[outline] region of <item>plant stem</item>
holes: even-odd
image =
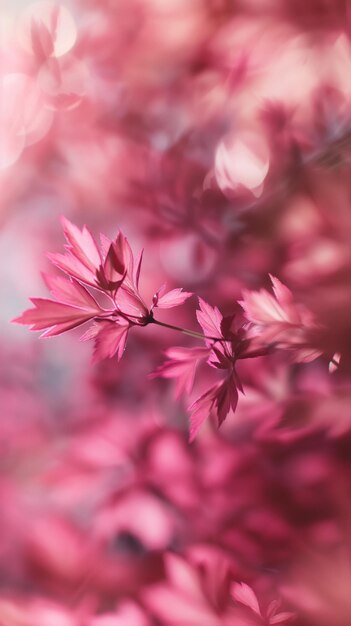
[[[212,337],[204,335],[195,331],[193,331],[180,327],[162,322],[154,318],[148,323],[153,323],[166,328],[177,331],[190,336],[200,339],[207,339],[213,341],[222,341],[224,340],[218,337]]]

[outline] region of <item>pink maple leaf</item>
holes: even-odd
[[[212,307],[207,303],[203,299],[199,298],[199,302],[200,308],[196,313],[197,319],[203,331],[205,336],[214,337],[219,339],[223,338],[222,333],[221,325],[223,320],[223,317],[217,307]],[[209,340],[210,345],[213,340]]]
[[[295,361],[312,361],[322,353],[314,346],[316,334],[319,329],[313,318],[312,313],[302,305],[296,303],[290,290],[275,277],[270,276],[273,288],[273,295],[264,289],[254,292],[244,290],[242,300],[238,302],[242,307],[250,324],[248,336],[257,339],[259,343],[268,345],[273,344],[278,348],[294,350]]]
[[[295,614],[291,612],[277,612],[281,605],[280,601],[275,600],[270,603],[266,611],[262,611],[255,593],[251,587],[245,583],[233,583],[231,587],[231,594],[233,599],[238,603],[246,607],[256,615],[260,617],[258,624],[264,624],[267,626],[272,626],[278,624],[285,624],[290,621],[295,617]]]
[[[66,248],[85,265],[94,271],[96,267],[98,267],[101,262],[101,257],[96,243],[88,228],[84,225],[81,231],[75,224],[70,222],[67,218],[63,217],[61,219],[64,233],[68,243]]]
[[[105,256],[104,262],[97,271],[96,274],[100,286],[108,291],[116,292],[119,287],[121,286],[126,275],[126,269],[124,259],[124,238],[122,233],[118,233],[115,241],[110,243]]]
[[[181,305],[190,297],[193,295],[191,292],[185,292],[180,288],[174,289],[168,292],[164,293],[166,287],[162,286],[156,293],[153,298],[153,303],[152,308],[159,308],[166,309]]]
[[[64,234],[67,241],[65,254],[57,253],[49,253],[48,257],[55,266],[65,273],[89,286],[105,291],[115,293],[122,284],[127,272],[126,264],[129,252],[129,243],[120,231],[113,242],[105,238],[104,245],[100,251],[94,238],[85,225],[81,230],[67,219],[62,217]]]
[[[134,319],[135,323],[143,325],[145,321],[149,319],[150,315],[150,310],[140,293],[139,284],[143,255],[143,249],[140,253],[136,264],[134,261],[134,254],[126,237],[121,232],[118,243],[119,249],[118,254],[123,261],[124,271],[124,276],[121,282],[121,286],[116,296],[116,302],[119,308],[128,316]],[[104,246],[108,242],[107,238],[104,238]]]
[[[241,383],[235,369],[237,359],[243,357],[248,343],[242,333],[240,328],[235,332],[231,330],[233,317],[224,318],[217,307],[212,307],[199,297],[199,308],[196,313],[198,321],[204,332],[203,339],[206,347],[198,348],[170,348],[166,353],[168,359],[153,375],[176,379],[175,394],[178,398],[183,392],[190,394],[194,385],[194,381],[199,365],[205,362],[221,374],[221,379],[212,385],[189,406],[190,416],[190,441],[193,441],[205,420],[212,414],[219,427],[226,418],[230,410],[235,411],[238,400],[238,391],[244,392]]]
[[[97,247],[90,233],[86,227],[81,231],[74,225],[64,218],[62,218],[66,238],[68,242],[65,254],[57,253],[50,253],[47,255],[51,262],[62,271],[72,277],[88,285],[96,287],[98,284],[96,273],[100,267],[102,261]],[[92,260],[89,258],[92,252]]]
[[[200,428],[204,422],[212,412],[215,414],[218,426],[222,424],[231,409],[235,411],[237,406],[238,398],[238,391],[235,376],[232,374],[225,378],[225,380],[217,383],[209,389],[192,403],[189,408],[190,414],[190,428],[189,441],[192,442],[195,438]]]
[[[13,321],[17,323],[30,326],[31,330],[44,330],[43,336],[54,336],[76,327],[104,313],[94,298],[83,285],[73,279],[68,280],[60,277],[46,277],[46,282],[49,284],[54,295],[60,301],[56,301],[44,298],[32,298],[31,301],[34,305],[34,309],[28,309],[20,316]]]
[[[122,319],[113,322],[109,321],[96,322],[81,339],[84,340],[95,339],[92,363],[96,363],[107,358],[111,358],[116,354],[118,361],[122,358],[126,345],[130,324],[126,321]]]
[[[151,377],[159,376],[164,378],[176,380],[175,391],[175,396],[180,397],[184,392],[190,394],[192,390],[196,374],[199,364],[209,357],[209,349],[204,347],[193,347],[189,348],[183,347],[171,347],[165,353],[168,358]]]
[[[261,615],[261,613],[257,597],[253,590],[250,586],[245,583],[233,583],[231,590],[231,594],[234,600],[246,606],[259,615]]]
[[[65,273],[89,286],[97,287],[96,272],[94,272],[85,265],[74,256],[72,254],[48,253],[47,255],[52,264]]]

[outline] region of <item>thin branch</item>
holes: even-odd
[[[197,332],[173,325],[162,322],[154,318],[152,319],[151,319],[149,323],[153,323],[166,328],[177,331],[190,336],[200,339],[205,339],[213,341],[218,341],[222,342],[225,341],[223,338],[207,336]]]

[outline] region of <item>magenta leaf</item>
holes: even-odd
[[[199,300],[200,310],[197,310],[196,314],[198,322],[202,328],[204,335],[211,337],[215,337],[222,338],[222,333],[221,326],[223,317],[217,307],[212,307],[202,299],[200,297]]]
[[[238,403],[238,399],[237,376],[233,370],[224,380],[214,385],[201,396],[189,407],[190,415],[190,442],[194,440],[200,428],[206,419],[212,414],[216,419],[218,427],[224,422],[230,410],[235,411]]]
[[[180,397],[183,392],[190,394],[192,390],[197,369],[200,363],[204,361],[208,356],[208,349],[201,347],[186,348],[180,347],[172,347],[165,352],[169,360],[165,361],[152,376],[155,377],[157,376],[169,379],[176,379],[175,393],[176,397]]]
[[[54,298],[60,302],[73,306],[82,308],[83,309],[93,310],[101,312],[101,308],[95,299],[87,289],[77,281],[72,278],[68,279],[64,277],[56,275],[43,274],[45,282]]]
[[[70,254],[52,253],[48,253],[47,255],[52,264],[59,268],[62,271],[70,276],[75,278],[88,285],[95,287],[97,286],[96,270],[93,271],[87,267],[78,259]]]
[[[112,322],[108,321],[99,323],[95,333],[90,334],[90,336],[84,338],[92,338],[93,334],[95,338],[95,342],[93,354],[93,364],[107,358],[111,358],[116,354],[119,361],[124,353],[130,325],[123,320],[118,320],[118,322]]]
[[[246,606],[256,613],[261,616],[261,611],[259,606],[257,597],[253,590],[250,586],[245,583],[234,583],[231,589],[231,593],[234,600]]]
[[[143,257],[143,250],[141,250],[138,260],[136,269],[135,274],[135,284],[138,289],[139,286],[139,282],[141,269]]]
[[[182,305],[187,299],[193,295],[191,292],[185,292],[180,288],[171,290],[163,295],[159,296],[159,292],[156,293],[153,300],[154,302],[154,307],[165,309],[172,308],[176,306]]]
[[[193,442],[197,435],[199,430],[205,421],[209,416],[211,412],[215,399],[216,392],[217,390],[217,386],[213,386],[203,394],[189,406],[190,416],[189,443]]]
[[[315,322],[311,313],[302,305],[295,302],[291,291],[276,278],[270,275],[273,288],[273,295],[264,289],[252,292],[247,290],[243,290],[243,298],[239,303],[244,310],[246,317],[250,323],[249,336],[256,338],[264,345],[275,344],[277,348],[294,350],[295,361],[308,362],[320,356],[321,352],[315,346],[315,336],[321,329]]]
[[[218,387],[215,399],[215,405],[217,412],[217,421],[219,426],[223,423],[231,409],[235,413],[238,401],[238,391],[235,383],[234,376],[230,376]]]
[[[42,336],[50,336],[57,335],[80,325],[93,318],[101,312],[98,307],[89,307],[83,308],[62,303],[43,298],[34,298],[30,300],[34,305],[34,309],[28,309],[19,317],[12,321],[20,324],[29,325],[31,330],[45,330]]]
[[[120,233],[115,242],[111,243],[108,250],[103,264],[96,273],[99,284],[102,288],[108,291],[116,291],[122,284],[126,274],[123,255],[123,250],[121,246],[121,237]]]
[[[90,232],[84,224],[82,230],[81,230],[67,219],[68,218],[63,217],[61,218],[65,236],[68,242],[67,249],[88,268],[94,271],[98,268],[101,263],[101,256],[94,239]]]

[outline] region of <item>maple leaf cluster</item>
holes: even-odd
[[[0,303],[0,626],[350,626],[351,360],[351,174],[351,9],[349,0],[140,0],[31,0],[9,3],[1,9],[0,80]],[[65,242],[60,253],[60,215]]]
[[[45,281],[55,299],[33,298],[34,309],[27,310],[15,322],[23,324],[28,324],[32,330],[44,330],[41,336],[48,337],[60,334],[90,321],[94,322],[83,335],[82,340],[95,339],[94,362],[116,355],[119,360],[122,356],[125,348],[129,330],[134,326],[145,326],[153,321],[153,309],[158,308],[170,308],[182,304],[192,294],[178,289],[167,292],[162,287],[155,293],[151,306],[147,306],[139,292],[139,282],[142,260],[142,252],[135,265],[133,254],[126,238],[120,231],[114,241],[101,237],[101,250],[97,245],[89,230],[85,227],[81,230],[66,219],[62,221],[67,242],[65,254],[50,254],[49,257],[53,264],[65,273],[67,277],[44,275]],[[105,298],[105,303],[93,296],[89,287]]]
[[[132,327],[152,324],[165,325],[154,317],[155,309],[170,309],[184,303],[192,294],[179,288],[166,292],[164,286],[156,291],[149,306],[145,302],[139,289],[143,253],[141,252],[136,263],[127,238],[120,231],[113,242],[101,234],[101,250],[85,225],[82,230],[63,217],[64,233],[67,241],[65,254],[49,254],[50,261],[69,277],[43,275],[54,299],[32,298],[34,309],[28,309],[14,322],[29,325],[32,330],[43,331],[42,338],[57,335],[91,321],[81,340],[95,339],[93,362],[115,356],[120,360],[124,352],[129,332]],[[312,314],[304,307],[295,303],[291,291],[275,277],[271,277],[274,294],[264,290],[257,292],[244,291],[240,303],[244,313],[238,322],[235,314],[224,318],[217,307],[212,307],[200,298],[196,317],[204,335],[174,326],[173,329],[204,339],[205,347],[173,347],[166,351],[167,360],[155,374],[168,379],[176,378],[176,395],[191,394],[198,371],[204,363],[220,372],[220,379],[190,404],[190,440],[194,439],[204,420],[213,414],[219,427],[230,412],[236,410],[239,392],[244,392],[236,367],[238,360],[265,356],[275,349],[291,350],[295,361],[311,361],[322,355],[317,346],[318,336],[322,331],[315,322]],[[99,295],[93,296],[92,289]]]

